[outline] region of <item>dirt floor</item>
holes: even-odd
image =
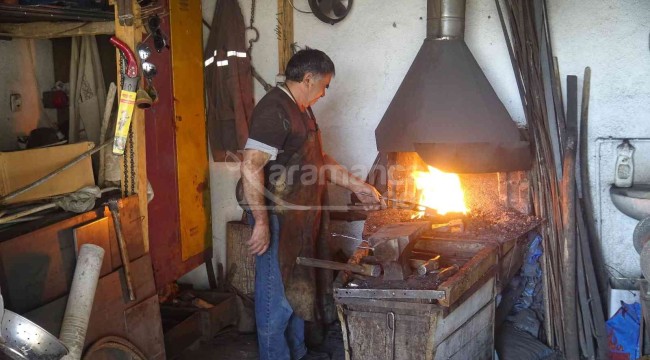
[[[256,334],[239,334],[234,327],[224,331],[210,342],[205,342],[199,343],[192,348],[185,351],[178,359],[183,360],[258,360],[258,354]],[[332,360],[345,360],[343,345],[343,341],[340,324],[337,322],[330,326],[325,343],[317,350],[329,353]]]

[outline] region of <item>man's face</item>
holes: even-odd
[[[322,75],[312,74],[308,73],[305,77],[305,82],[308,89],[308,106],[315,104],[319,99],[325,96],[326,90],[329,86],[330,82],[332,78],[332,74],[326,74]]]

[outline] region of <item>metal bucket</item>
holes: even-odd
[[[59,360],[68,353],[68,350],[60,340],[48,332],[29,320],[15,313],[5,309],[2,319],[0,345],[0,360]]]

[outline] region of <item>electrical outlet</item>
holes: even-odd
[[[17,93],[14,93],[10,95],[10,108],[12,112],[17,112],[18,110],[19,112],[22,107],[22,99],[21,95]]]

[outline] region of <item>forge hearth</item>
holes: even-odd
[[[460,269],[448,279],[438,281],[429,275],[422,277],[415,273],[400,281],[386,281],[380,278],[361,277],[347,273],[340,273],[335,283],[334,294],[343,331],[345,349],[350,359],[446,359],[457,353],[459,359],[472,358],[486,358],[492,350],[495,288],[499,249],[496,244],[484,241],[463,241],[434,238],[430,222],[427,229],[410,240],[400,255],[409,259],[413,253],[439,253],[441,267],[457,265]],[[349,262],[357,263],[374,254],[369,249],[359,248]],[[392,233],[386,229],[413,226],[408,223],[388,225],[376,232],[382,234]]]
[[[378,248],[378,244],[393,241],[402,264],[416,254],[439,255],[440,269],[458,265],[459,270],[449,278],[441,280],[430,274],[423,276],[413,272],[401,280],[365,277],[343,272],[336,279],[334,293],[344,337],[344,343],[349,359],[490,359],[493,346],[493,329],[496,293],[508,282],[521,266],[531,231],[540,223],[537,219],[513,210],[475,210],[462,219],[444,223],[411,218],[417,211],[398,209],[388,209],[369,215],[364,231],[367,236],[370,247]],[[373,258],[374,250],[365,247],[357,249],[349,263],[359,263]],[[405,231],[415,236],[395,236],[394,242],[390,235],[395,229],[421,226],[427,224],[422,231]]]

